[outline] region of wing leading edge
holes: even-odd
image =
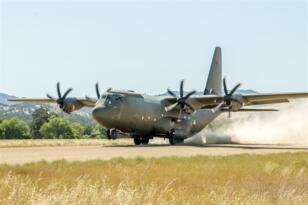
[[[235,95],[236,98],[240,101],[241,101],[244,106],[259,105],[271,104],[282,103],[287,103],[292,99],[297,99],[308,98],[308,92],[304,92],[300,93],[281,93],[273,94],[275,93],[263,94],[253,94],[239,95]],[[206,95],[204,96],[192,96],[192,97],[188,99],[188,103],[190,103],[194,108],[195,109],[200,109],[209,108],[218,105],[224,101],[224,97],[222,96],[210,95]],[[166,105],[171,104],[175,102],[175,98],[169,97],[162,100],[162,104]]]
[[[20,98],[16,99],[8,99],[8,101],[12,102],[16,102],[33,103],[41,104],[44,103],[57,103],[57,101],[53,99],[43,98]],[[77,98],[76,100],[80,103],[85,107],[95,107],[96,101],[95,101],[88,99],[82,99]]]

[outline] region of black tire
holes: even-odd
[[[174,145],[179,144],[184,142],[184,139],[181,139],[173,137],[169,137],[169,141],[170,145]]]
[[[176,140],[172,135],[171,137],[170,135],[169,140],[170,145],[175,145],[176,144]]]
[[[149,137],[143,137],[142,140],[142,144],[147,145],[149,142]]]
[[[113,129],[108,129],[107,132],[107,137],[110,141],[112,138],[112,140],[116,140],[117,136],[117,132],[116,129],[112,128]]]
[[[111,129],[110,132],[111,138],[112,140],[116,140],[117,136],[117,133],[115,129]]]
[[[135,145],[140,145],[142,143],[142,139],[139,137],[134,137],[134,141]]]
[[[111,130],[109,128],[107,131],[107,139],[110,140],[111,140]]]

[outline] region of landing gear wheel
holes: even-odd
[[[140,137],[136,137],[138,136],[134,137],[134,141],[135,145],[140,145],[142,142],[142,138]]]
[[[147,145],[149,142],[149,137],[142,137],[142,144]]]
[[[172,135],[171,137],[170,135],[169,140],[170,145],[175,145],[176,144],[176,140]]]
[[[176,137],[171,136],[170,138],[169,136],[169,141],[170,145],[174,145],[179,144],[184,142],[184,139],[174,138]]]
[[[110,140],[111,140],[112,136],[111,138],[111,130],[109,128],[107,131],[107,139]]]
[[[107,132],[107,137],[109,140],[113,139],[114,141],[117,137],[117,133],[116,129],[111,128],[113,129],[108,129]]]

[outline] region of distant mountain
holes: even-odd
[[[9,95],[4,93],[0,93],[0,119],[2,118],[6,118],[15,117],[25,121],[30,121],[32,118],[32,113],[37,109],[41,107],[43,107],[47,109],[51,112],[57,113],[58,115],[62,116],[66,116],[70,121],[74,122],[78,122],[84,124],[93,124],[95,123],[91,116],[91,109],[87,108],[83,108],[83,109],[77,111],[70,115],[63,113],[61,109],[59,109],[56,105],[46,104],[42,104],[22,103],[8,102],[8,99],[13,99],[18,97],[11,95]]]
[[[5,105],[11,104],[6,100],[12,98],[18,98],[15,96],[9,95],[4,93],[0,93],[0,104]]]

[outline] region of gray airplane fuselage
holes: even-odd
[[[134,136],[163,137],[167,137],[171,134],[177,138],[185,139],[199,132],[208,124],[213,120],[221,113],[221,109],[210,109],[198,110],[190,114],[182,112],[179,119],[179,111],[175,110],[168,112],[165,111],[165,107],[159,102],[164,98],[160,96],[137,95],[129,96],[125,96],[118,94],[110,93],[106,93],[97,102],[92,114],[95,120],[101,125],[107,129],[115,129],[124,133],[128,133]]]

